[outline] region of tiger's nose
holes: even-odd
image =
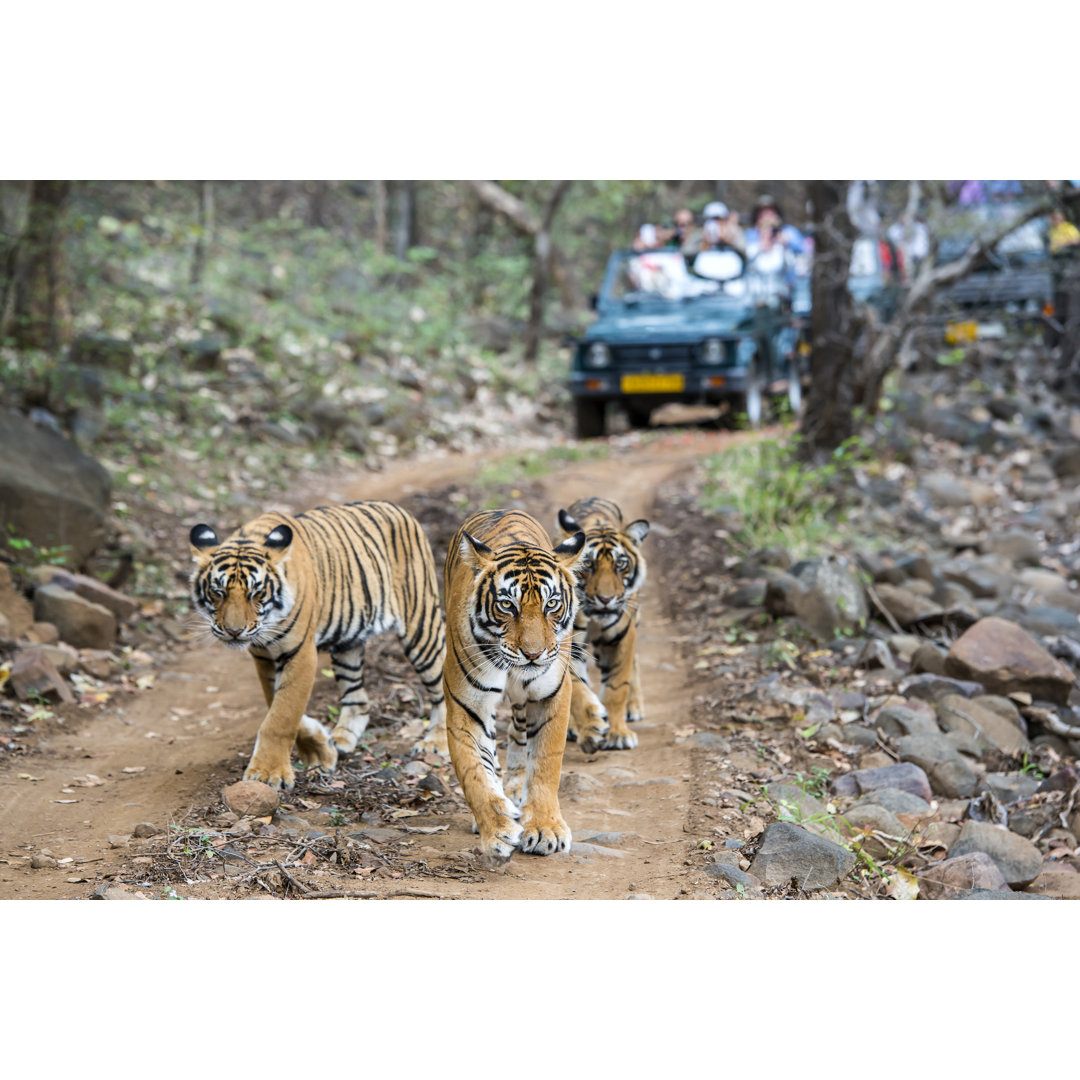
[[[226,632],[232,636],[233,638],[237,638],[244,632],[244,628],[240,628],[236,629],[230,627],[226,627]]]
[[[597,600],[603,605],[608,605],[614,600],[614,596],[597,596]]]
[[[523,648],[521,653],[530,661],[537,659],[541,655],[543,650],[532,652]]]

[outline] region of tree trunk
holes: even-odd
[[[530,312],[526,329],[524,359],[529,362],[535,362],[538,355],[543,319],[543,304],[552,257],[550,231],[556,212],[573,181],[562,180],[557,182],[546,208],[535,238],[534,272],[530,300]]]
[[[70,335],[70,314],[66,290],[60,224],[71,187],[71,181],[31,181],[30,203],[27,227],[18,244],[11,335],[17,348],[57,349]]]
[[[535,240],[543,221],[529,206],[494,182],[485,180],[473,180],[468,183],[481,202],[506,218],[520,234]],[[583,306],[577,282],[564,255],[556,245],[551,244],[550,272],[559,290],[562,304],[570,310],[578,310]]]
[[[200,284],[204,272],[207,250],[212,242],[214,225],[214,198],[213,181],[203,180],[198,182],[199,188],[198,228],[191,271],[191,284],[195,286]]]
[[[387,182],[383,180],[373,180],[373,205],[375,242],[376,250],[379,255],[385,255],[387,251],[388,229],[387,202]]]
[[[809,186],[814,225],[814,259],[812,271],[811,354],[811,382],[801,428],[804,456],[812,459],[837,448],[854,433],[854,385],[855,361],[854,344],[858,331],[853,302],[848,289],[848,277],[855,229],[847,210],[845,180],[812,181]]]
[[[411,180],[397,182],[397,219],[395,225],[394,250],[397,258],[405,259],[409,250],[416,242],[416,212],[415,183]]]

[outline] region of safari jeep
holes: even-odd
[[[751,426],[760,426],[768,411],[770,395],[782,395],[796,415],[801,405],[799,337],[803,318],[792,312],[790,283],[780,275],[754,272],[734,250],[703,251],[694,261],[692,269],[679,251],[619,252],[611,255],[595,305],[598,317],[576,344],[570,383],[575,409],[575,429],[579,439],[605,435],[609,405],[624,409],[632,426],[646,426],[654,408],[669,402],[721,405],[730,417],[744,417]]]

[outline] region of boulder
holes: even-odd
[[[72,564],[80,565],[104,542],[112,479],[102,465],[79,450],[73,443],[54,432],[33,424],[17,413],[0,409],[0,535],[26,538],[39,547],[68,546]]]
[[[913,763],[902,763],[893,765],[857,770],[840,777],[831,784],[831,791],[839,797],[855,797],[882,789],[895,789],[913,794],[928,803],[932,798],[930,783],[924,770]]]
[[[787,886],[793,883],[800,889],[832,888],[855,867],[856,856],[835,843],[788,822],[777,822],[768,826],[758,850],[751,863],[749,872],[768,886]]]
[[[982,753],[985,749],[994,748],[1009,756],[1016,756],[1030,750],[1030,744],[1017,725],[996,712],[972,700],[956,695],[947,695],[937,702],[937,714],[941,728],[945,731],[974,735]]]
[[[795,615],[821,638],[830,639],[839,631],[855,631],[865,627],[869,612],[865,591],[855,564],[842,557],[827,556],[823,558],[799,563],[790,572],[804,589],[801,593],[796,593],[791,597]]]
[[[950,676],[979,681],[989,692],[1005,695],[1016,692],[1028,692],[1034,698],[1064,704],[1075,681],[1073,672],[1054,657],[1028,633],[1016,624],[992,616],[979,620],[954,642],[946,658],[946,670]]]
[[[226,787],[222,793],[225,802],[229,809],[240,816],[263,817],[273,814],[280,804],[280,796],[275,789],[262,782],[241,780]]]
[[[926,899],[945,899],[956,898],[957,894],[973,889],[1009,890],[1009,886],[1001,870],[989,855],[981,851],[976,851],[969,854],[954,855],[921,871],[918,875],[920,897]]]
[[[852,811],[871,805],[881,806],[893,815],[930,816],[933,812],[929,803],[911,792],[895,788],[882,788],[869,792],[864,796],[846,812],[844,816],[849,816]]]
[[[934,791],[949,798],[966,797],[974,793],[978,784],[978,776],[945,735],[927,733],[900,737],[894,741],[894,746],[902,761],[915,764],[925,772]]]
[[[1080,900],[1080,874],[1072,870],[1047,870],[1040,874],[1027,888],[1027,892],[1056,899]]]
[[[881,602],[901,627],[908,627],[925,619],[941,615],[943,611],[939,604],[911,589],[885,583],[877,584],[875,590]]]
[[[37,589],[34,598],[34,613],[38,620],[50,622],[56,626],[63,641],[79,649],[107,649],[115,643],[117,636],[117,625],[115,616],[106,608],[60,586],[51,584]]]
[[[1036,879],[1042,871],[1043,863],[1039,849],[1030,841],[997,825],[969,820],[963,824],[960,835],[950,849],[950,857],[980,852],[988,855],[997,865],[1009,886],[1026,886]]]
[[[50,647],[37,646],[21,649],[17,652],[11,665],[10,680],[12,688],[21,702],[38,696],[57,699],[65,703],[72,703],[75,699],[70,687],[60,674],[53,660],[45,650]]]
[[[137,612],[139,606],[136,601],[94,578],[87,575],[73,573],[54,566],[43,566],[36,569],[34,577],[42,585],[50,584],[60,586],[112,611],[118,621],[123,622]]]

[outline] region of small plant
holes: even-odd
[[[335,809],[329,814],[329,821],[332,826],[337,827],[341,827],[347,824],[347,817],[342,811]]]
[[[1035,761],[1031,760],[1028,753],[1024,751],[1019,772],[1024,775],[1028,775],[1040,779],[1044,779],[1047,774],[1039,766]]]

